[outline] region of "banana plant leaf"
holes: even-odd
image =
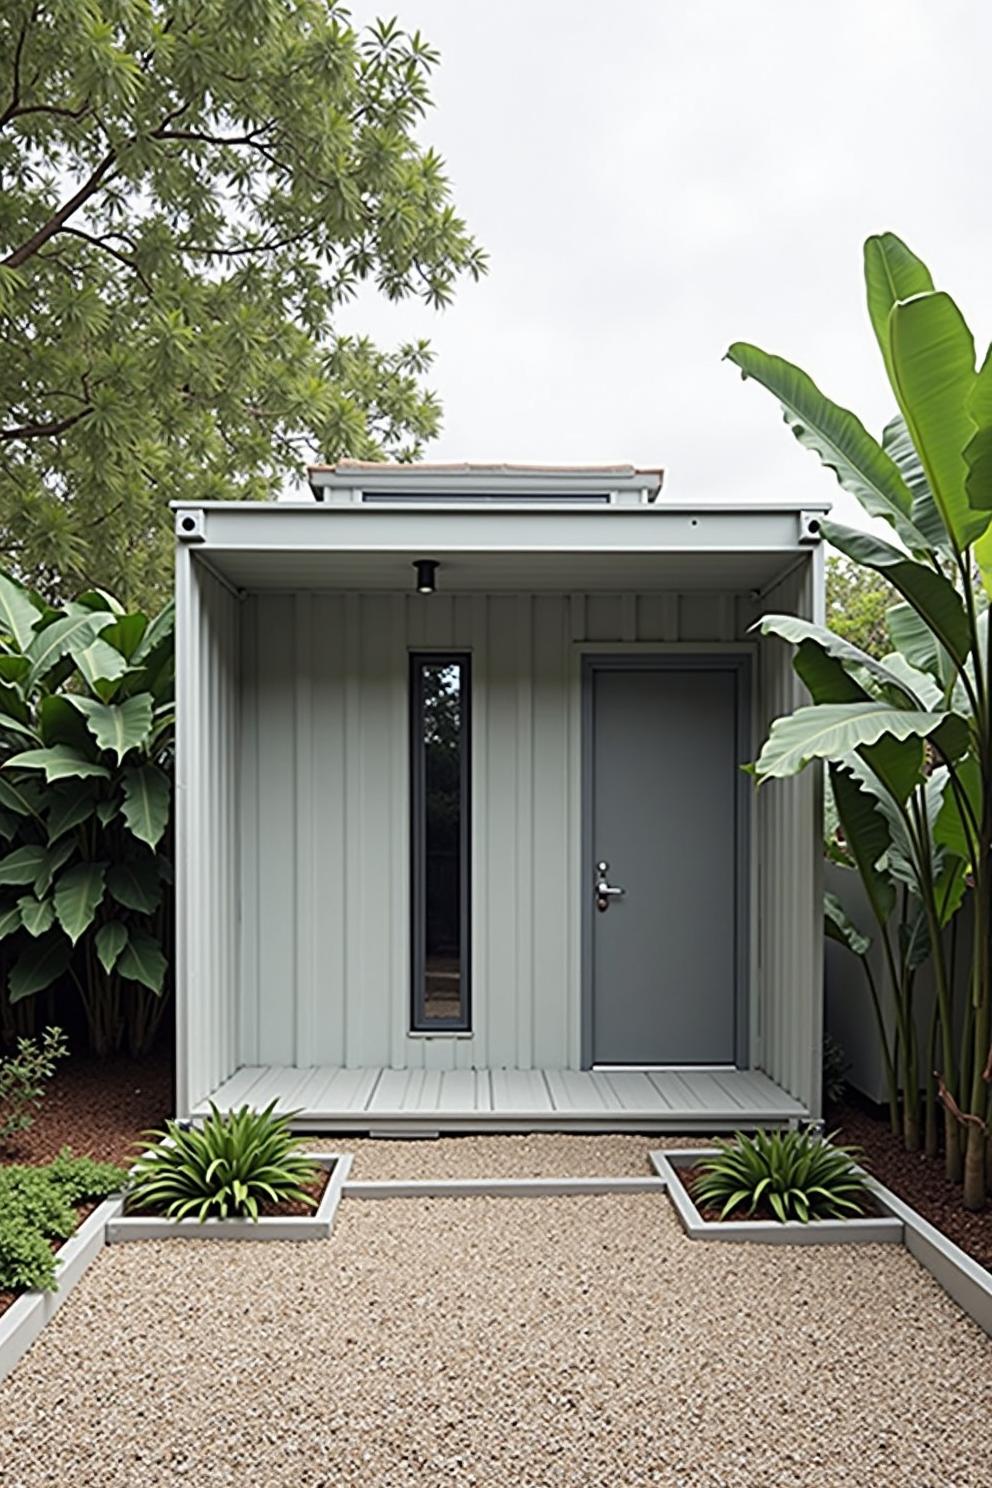
[[[972,508],[966,489],[967,466],[964,452],[976,429],[969,408],[976,380],[974,340],[954,300],[943,291],[933,291],[894,304],[889,312],[888,335],[892,385],[915,448],[918,452],[933,498],[956,550],[962,551],[987,529],[989,514]]]

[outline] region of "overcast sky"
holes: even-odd
[[[420,131],[446,158],[457,205],[491,256],[491,273],[481,285],[463,284],[452,307],[439,316],[421,305],[385,306],[368,297],[348,311],[348,322],[385,342],[427,334],[438,353],[432,380],[444,401],[445,421],[431,458],[663,464],[672,499],[828,497],[849,520],[855,507],[787,432],[769,395],[720,360],[732,339],[747,339],[797,362],[877,433],[893,410],[863,307],[860,246],[868,233],[891,228],[904,237],[961,304],[983,351],[992,330],[992,196],[989,189],[988,63],[992,52],[992,6],[981,0],[619,0],[610,5],[582,0],[389,0],[404,25],[420,28],[443,55],[433,88],[437,106]],[[356,21],[384,11],[383,6],[355,4]]]

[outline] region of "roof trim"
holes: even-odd
[[[662,485],[663,473],[660,469],[640,470],[629,464],[590,466],[518,465],[502,463],[400,463],[341,461],[334,465],[309,466],[308,481],[318,500],[323,489],[357,489],[379,493],[423,488],[447,494],[523,495],[601,493],[636,491],[655,496]]]

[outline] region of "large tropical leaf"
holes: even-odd
[[[143,691],[119,704],[108,704],[89,697],[73,696],[72,703],[85,716],[88,728],[100,748],[114,753],[119,764],[129,751],[145,742],[151,729],[153,706],[152,695]]]
[[[54,909],[50,899],[40,899],[33,895],[26,895],[17,900],[23,927],[31,936],[38,938],[50,929],[54,921]]]
[[[934,568],[911,559],[895,547],[868,533],[827,520],[821,525],[824,537],[858,564],[871,568],[883,575],[923,619],[957,664],[962,667],[970,652],[971,632],[963,601],[949,580]]]
[[[886,609],[886,622],[889,636],[899,652],[915,668],[928,672],[946,686],[953,672],[953,666],[948,654],[916,609],[904,601],[898,601]]]
[[[934,825],[934,834],[936,841],[946,847],[951,854],[969,863],[973,860],[976,846],[977,828],[982,818],[982,773],[978,762],[972,754],[955,764],[954,779],[943,794],[940,810]]]
[[[20,652],[26,651],[34,638],[35,626],[42,620],[42,612],[23,588],[5,575],[0,572],[0,628],[11,636]]]
[[[956,549],[963,550],[988,527],[988,514],[976,513],[969,503],[965,485],[967,470],[964,452],[976,429],[969,408],[976,378],[974,340],[955,302],[945,292],[931,292],[893,305],[889,317],[889,342],[893,388],[946,529]]]
[[[65,745],[87,758],[95,757],[95,751],[84,720],[70,698],[62,694],[50,694],[41,698],[37,709],[42,741],[48,747]]]
[[[951,755],[963,753],[967,746],[968,730],[966,721],[951,713],[897,708],[883,702],[855,702],[804,707],[774,721],[755,767],[758,779],[783,778],[796,774],[815,759],[840,760],[861,748],[872,745],[888,734],[898,740],[939,736],[943,748]]]
[[[175,611],[174,602],[170,601],[148,624],[137,647],[128,659],[136,666],[146,664],[153,653],[163,646],[166,642],[170,642],[175,626]]]
[[[48,850],[43,844],[25,844],[0,859],[0,884],[14,885],[33,884],[48,862],[49,856]]]
[[[124,806],[123,815],[132,834],[153,848],[157,845],[165,829],[169,817],[170,789],[168,777],[155,765],[147,764],[141,767],[126,770],[123,775]]]
[[[973,549],[973,555],[979,567],[986,595],[992,600],[992,525],[982,536],[976,540]]]
[[[0,940],[5,939],[22,928],[21,913],[19,902],[8,904],[0,910]]]
[[[877,801],[851,774],[849,770],[837,765],[830,765],[829,778],[835,806],[847,846],[858,870],[875,919],[881,925],[885,924],[895,904],[895,888],[889,874],[880,867],[891,845],[891,835],[885,818],[879,810]]]
[[[931,674],[912,665],[900,652],[896,651],[885,656],[882,663],[887,671],[898,680],[905,696],[915,704],[931,711],[943,707],[944,697],[943,689]]]
[[[107,864],[102,862],[75,864],[60,875],[55,886],[54,897],[55,913],[60,923],[74,946],[92,922],[104,895],[104,887]]]
[[[55,874],[59,871],[74,853],[76,846],[72,838],[63,838],[46,849],[45,861],[40,867],[34,881],[34,892],[40,897],[47,894]]]
[[[102,636],[98,636],[89,646],[75,652],[74,661],[85,681],[105,699],[113,692],[115,682],[127,672],[127,662],[124,656]],[[116,626],[107,626],[104,636],[113,631]]]
[[[883,429],[882,447],[892,458],[912,495],[911,519],[912,530],[904,525],[899,534],[916,556],[926,557],[930,551],[951,552],[952,547],[940,513],[934,501],[921,461],[903,417],[899,413]],[[914,540],[914,534],[918,534],[918,540]]]
[[[775,635],[795,645],[805,642],[814,645],[829,657],[839,662],[853,677],[864,693],[864,681],[870,680],[878,686],[871,690],[877,697],[879,688],[886,694],[894,694],[897,701],[904,701],[910,706],[928,706],[914,690],[906,673],[902,668],[894,670],[857,646],[827,628],[793,615],[770,614],[761,618],[756,627],[765,635]],[[841,701],[841,698],[821,698],[813,691],[814,701]]]
[[[94,815],[96,807],[96,796],[93,786],[76,784],[70,781],[64,781],[51,787],[47,794],[50,802],[46,817],[46,825],[50,844],[60,837]]]
[[[128,941],[117,960],[117,970],[123,978],[141,983],[157,994],[161,993],[168,964],[159,944],[152,936],[132,926],[128,931]]]
[[[844,945],[858,957],[863,957],[870,949],[871,939],[859,930],[847,914],[838,898],[829,892],[824,894],[824,930],[828,937]]]
[[[95,948],[101,964],[108,975],[112,972],[116,963],[128,940],[128,929],[121,921],[108,921],[100,927],[95,936]]]
[[[120,615],[114,624],[104,631],[101,639],[130,662],[137,651],[148,628],[148,617],[139,611]]]
[[[86,650],[101,631],[113,622],[114,616],[109,612],[81,612],[55,619],[35,635],[26,651],[32,664],[28,685],[33,686],[50,671],[53,666],[64,657]]]
[[[111,864],[106,879],[107,888],[114,899],[123,906],[144,913],[153,912],[159,904],[161,893],[159,876],[154,859],[150,857]]]
[[[891,358],[888,336],[888,318],[894,304],[934,289],[932,277],[926,266],[896,234],[886,232],[868,237],[865,243],[863,255],[867,305],[871,321],[891,383],[892,377]]]
[[[870,515],[884,517],[901,533],[905,530],[910,547],[917,547],[924,539],[912,529],[911,516],[912,496],[894,462],[851,412],[831,402],[804,372],[789,362],[740,341],[729,348],[727,358],[740,368],[743,376],[758,381],[778,398],[787,424],[801,444],[817,453],[823,464],[834,472],[840,484],[858,499]]]
[[[48,783],[61,779],[73,777],[84,778],[110,778],[110,772],[106,767],[85,758],[76,751],[66,746],[57,746],[47,749],[35,749],[22,752],[11,757],[5,762],[7,767],[16,767],[43,770]]]
[[[26,945],[9,975],[7,989],[10,1002],[15,1003],[46,988],[67,970],[73,948],[60,929],[53,928],[44,935]]]

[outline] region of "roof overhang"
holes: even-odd
[[[602,506],[581,501],[519,504],[488,501],[474,505],[383,503],[343,505],[306,503],[183,503],[175,505],[177,541],[194,549],[197,558],[238,591],[291,590],[412,591],[411,564],[420,557],[438,560],[438,589],[448,592],[561,592],[591,590],[700,590],[746,592],[765,588],[819,543],[819,522],[830,504],[642,504]]]

